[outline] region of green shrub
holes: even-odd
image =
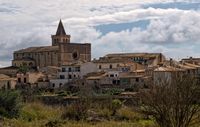
[[[68,91],[60,91],[55,93],[59,96],[66,96],[70,95],[70,92]]]
[[[132,109],[128,107],[122,107],[122,108],[118,110],[118,117],[122,120],[123,120],[138,121],[143,119],[143,115],[139,113],[136,111],[135,111]]]
[[[13,118],[19,116],[20,108],[21,110],[20,99],[20,95],[18,91],[0,91],[0,116],[11,118]]]
[[[63,108],[59,106],[58,105],[55,109],[55,107],[46,105],[39,102],[36,102],[32,103],[26,103],[24,107],[22,108],[20,116],[21,118],[22,119],[26,121],[30,121],[45,120],[56,119],[60,119],[61,117],[62,111],[63,113]]]
[[[120,100],[116,99],[112,101],[111,109],[113,113],[112,114],[113,116],[118,112],[116,111],[122,107],[122,102]]]
[[[103,94],[112,95],[118,95],[122,92],[124,91],[121,89],[113,88],[111,89],[107,89],[102,91]]]
[[[62,117],[65,119],[74,120],[78,121],[81,120],[85,120],[87,117],[87,112],[89,108],[88,103],[85,101],[80,101],[75,103],[74,103],[68,106],[67,107]]]

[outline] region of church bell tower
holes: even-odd
[[[52,46],[58,46],[60,42],[61,43],[70,43],[70,35],[67,35],[65,32],[65,31],[62,21],[60,20],[57,30],[56,35],[53,35],[51,36],[52,40]]]

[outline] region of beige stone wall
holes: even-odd
[[[23,63],[27,63],[27,66],[29,61],[22,60],[24,56],[25,57],[28,57],[33,59],[35,61],[30,61],[34,63],[34,65],[41,67],[52,66],[58,66],[58,51],[45,51],[43,52],[38,52],[22,53],[14,53],[14,59],[12,63],[13,66],[17,65],[16,66],[18,67],[23,65]]]
[[[38,82],[38,79],[44,76],[42,73],[25,73],[27,74],[19,73],[21,74],[17,74],[17,79],[19,80],[20,78],[21,82],[22,83],[28,83],[33,84]],[[20,83],[19,81],[18,83]],[[26,82],[25,81],[26,79]]]
[[[58,35],[54,35],[50,36],[52,37],[52,46],[60,45],[58,44],[61,42],[66,43],[70,43],[70,35],[64,35],[60,36],[62,35],[56,36]]]
[[[70,63],[82,60],[83,61],[91,61],[91,45],[89,44],[83,44],[67,43],[60,43],[59,48],[60,52],[59,53],[59,65],[64,65],[64,63]],[[72,57],[75,56],[72,54],[77,53],[77,58]]]
[[[6,80],[0,80],[0,89],[4,88],[7,89],[15,89],[16,84],[16,80],[12,79],[7,79],[9,80],[4,79]]]

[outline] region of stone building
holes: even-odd
[[[200,58],[195,58],[191,57],[189,58],[185,58],[180,61],[182,63],[187,62],[188,63],[200,65]]]
[[[13,78],[7,75],[1,74],[0,75],[0,89],[15,89],[15,88],[17,81],[16,80],[18,79],[14,78]]]
[[[155,66],[156,66],[163,63],[165,60],[165,56],[163,54],[159,53],[121,53],[117,54],[108,54],[103,57],[101,57],[97,60],[93,60],[94,63],[98,65],[96,66],[100,69],[98,70],[108,70],[119,69],[121,66],[121,69],[123,69],[122,67],[131,67],[128,70],[132,71],[137,70],[145,69],[146,67]]]
[[[64,27],[61,20],[60,21],[57,30],[56,34],[51,36],[52,40],[52,46],[31,47],[24,49],[19,50],[14,52],[13,57],[12,65],[17,67],[24,66],[37,67],[56,66],[60,66],[64,64],[67,64],[75,62],[80,60],[85,61],[90,61],[91,59],[91,44],[87,43],[82,44],[76,43],[70,43],[70,38],[71,36],[66,34],[65,31]]]

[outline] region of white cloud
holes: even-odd
[[[39,0],[30,1],[24,0],[0,0],[0,25],[1,29],[0,34],[0,64],[2,65],[9,64],[12,57],[13,50],[24,48],[31,46],[46,45],[51,45],[51,40],[50,35],[55,33],[58,21],[60,18],[64,19],[66,31],[72,35],[72,42],[92,42],[93,56],[97,57],[106,53],[115,52],[140,52],[147,51],[152,52],[161,51],[172,56],[171,51],[176,52],[181,55],[181,50],[192,50],[192,48],[186,47],[181,47],[180,49],[170,48],[166,47],[166,44],[178,43],[182,44],[183,43],[198,44],[200,31],[200,15],[198,11],[193,11],[191,10],[185,11],[177,9],[153,9],[155,8],[142,9],[141,6],[145,4],[162,3],[177,1],[181,1],[186,2],[186,0],[113,0],[73,0],[73,2],[65,0],[47,0],[43,1]],[[126,23],[145,19],[149,19],[150,23],[145,31],[138,28],[134,28],[130,31],[122,31],[117,33],[115,32],[109,33],[104,36],[103,37],[101,32],[96,30],[93,26],[102,24],[117,23]],[[191,51],[187,54],[196,55],[199,53]],[[194,2],[196,1],[187,0],[187,2]],[[157,48],[151,46],[157,44]]]

